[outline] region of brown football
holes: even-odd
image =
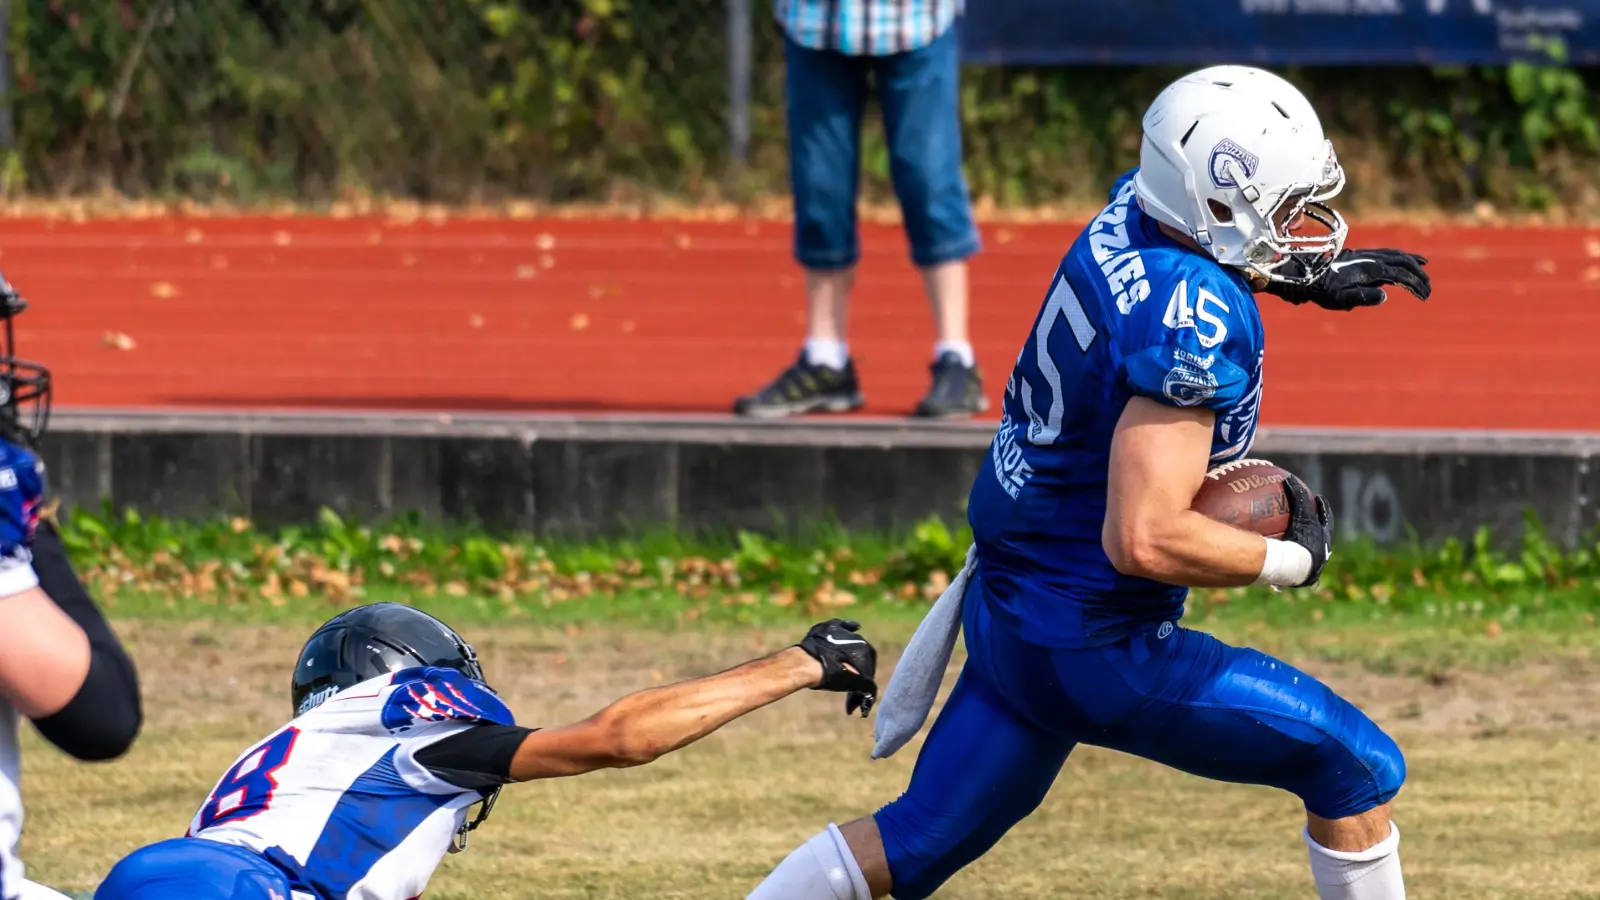
[[[1201,488],[1192,501],[1192,509],[1218,521],[1272,538],[1282,537],[1289,525],[1288,495],[1282,483],[1288,478],[1297,478],[1292,473],[1266,460],[1246,458],[1218,466],[1207,472]]]

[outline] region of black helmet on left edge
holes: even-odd
[[[36,442],[46,429],[51,409],[51,377],[48,369],[39,364],[23,360],[15,355],[16,344],[14,330],[14,319],[27,309],[27,303],[4,276],[0,273],[0,319],[3,323],[0,333],[3,343],[0,347],[0,436],[30,444]]]

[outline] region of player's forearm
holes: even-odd
[[[1118,521],[1108,518],[1105,542],[1108,555],[1119,572],[1172,584],[1193,587],[1237,587],[1252,584],[1261,573],[1266,553],[1266,541],[1258,535],[1217,522],[1190,509],[1142,517],[1133,521]]]
[[[643,764],[694,742],[735,719],[796,692],[816,685],[821,677],[820,663],[799,648],[791,648],[718,674],[637,692],[621,699],[596,716],[614,729],[617,755],[624,765]]]
[[[823,676],[819,661],[795,646],[722,673],[629,694],[581,722],[533,732],[524,739],[511,761],[510,774],[514,781],[570,776],[601,769],[642,765],[693,742],[741,716],[802,689],[816,686]]]

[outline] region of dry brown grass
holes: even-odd
[[[843,717],[836,696],[804,693],[734,724],[700,744],[647,767],[511,788],[467,853],[446,860],[428,894],[430,900],[553,898],[739,898],[787,852],[829,820],[863,815],[904,788],[915,756],[915,744],[888,761],[869,762],[870,723]],[[1412,898],[1595,898],[1600,881],[1600,665],[1568,656],[1521,664],[1490,674],[1458,671],[1423,679],[1306,664],[1372,712],[1407,750],[1410,778],[1396,806]],[[66,890],[88,890],[117,858],[142,843],[179,834],[214,780],[242,747],[282,721],[288,709],[286,668],[304,635],[301,628],[131,622],[121,625],[142,664],[149,714],[146,732],[130,756],[109,765],[76,765],[29,734],[25,754],[29,818],[24,850],[33,877]],[[943,898],[1270,898],[1311,896],[1295,800],[1270,790],[1209,783],[1115,753],[1089,749],[1076,752],[1043,807],[937,895]],[[717,668],[793,639],[787,631],[708,632],[667,636],[618,631],[565,632],[474,629],[491,675],[526,724],[577,718],[627,690]]]
[[[402,223],[499,220],[652,220],[694,222],[762,221],[791,222],[793,205],[787,196],[765,196],[741,202],[646,196],[600,201],[553,203],[520,200],[459,204],[425,203],[403,198],[361,197],[309,204],[285,201],[251,204],[139,198],[107,193],[89,196],[0,198],[0,219],[31,219],[62,222],[180,218],[291,217],[309,216],[336,219],[379,217]],[[1501,228],[1552,226],[1594,226],[1600,219],[1600,204],[1577,201],[1544,211],[1498,207],[1486,200],[1466,209],[1441,207],[1400,191],[1373,190],[1365,200],[1336,204],[1349,218],[1364,225],[1445,226]],[[1089,199],[1004,207],[989,197],[974,197],[973,213],[979,223],[1025,225],[1084,222],[1102,209],[1103,193],[1088,191]],[[860,221],[897,227],[902,219],[896,201],[864,197],[859,204]],[[1590,187],[1584,197],[1598,193]]]

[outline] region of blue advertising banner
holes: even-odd
[[[1600,0],[1045,0],[969,0],[961,27],[964,60],[989,64],[1172,64],[1369,65],[1499,64],[1511,61],[1550,59],[1552,46],[1560,46],[1566,62],[1577,65],[1600,65]]]

